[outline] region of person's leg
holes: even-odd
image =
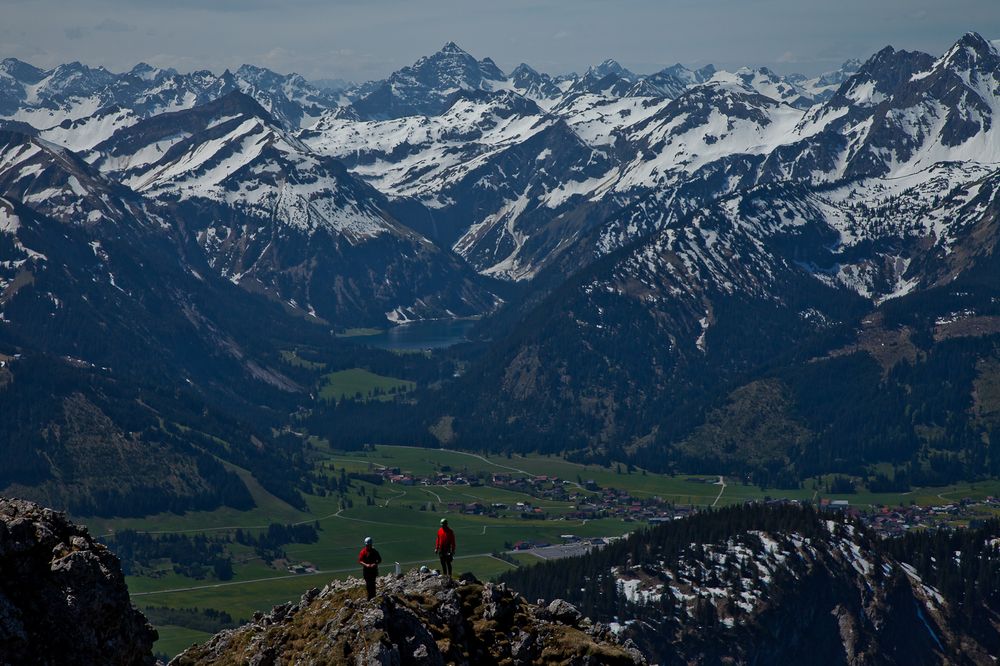
[[[369,601],[374,598],[376,594],[376,580],[374,576],[366,575],[365,578],[367,597]]]

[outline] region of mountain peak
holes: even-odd
[[[159,78],[172,76],[176,74],[176,70],[170,69],[163,69],[156,67],[144,62],[140,62],[133,67],[127,74],[148,82],[155,81]]]
[[[673,75],[675,76],[689,71],[687,67],[680,63],[675,63],[675,64],[664,68],[658,72],[662,74]]]
[[[628,79],[635,78],[635,75],[615,60],[609,58],[599,64],[588,69],[588,73],[598,78],[603,78],[609,75],[614,75],[618,77]]]
[[[453,41],[448,41],[439,51],[440,54],[454,54],[469,55],[465,50],[460,47]]]
[[[868,59],[843,85],[850,87],[868,80],[876,82],[878,91],[887,94],[899,85],[909,81],[911,76],[915,73],[928,70],[934,63],[933,57],[925,53],[914,51],[895,50],[892,46],[887,46]]]
[[[974,31],[968,31],[958,41],[956,44],[965,46],[969,46],[977,49],[991,49],[992,47],[991,43],[980,34]]]
[[[257,75],[269,73],[275,73],[270,70],[261,66],[245,63],[240,65],[235,74],[242,76],[251,75]]]
[[[978,69],[993,69],[997,58],[1000,57],[996,46],[976,32],[967,32],[944,55],[939,62],[953,66],[963,70]]]
[[[695,71],[700,74],[711,75],[718,71],[714,64],[709,63]]]
[[[520,63],[511,73],[512,76],[537,76],[538,72],[532,67],[526,63]]]
[[[896,50],[890,45],[888,45],[878,51],[867,60],[865,64],[874,63],[879,63],[884,62],[896,54]]]
[[[293,73],[287,74],[282,74],[274,71],[268,68],[250,64],[243,64],[235,71],[235,77],[258,86],[273,87],[280,86],[284,83],[293,82],[299,85],[308,85],[300,75]]]
[[[71,61],[71,62],[59,64],[52,71],[56,73],[79,71],[90,68],[85,67],[80,61]]]
[[[206,104],[202,108],[216,113],[231,114],[235,113],[257,117],[272,123],[277,123],[274,119],[261,104],[248,94],[237,89],[229,92]]]
[[[6,58],[0,62],[0,72],[4,72],[21,82],[32,84],[37,82],[44,78],[45,72],[42,70],[16,58]]]
[[[0,68],[4,68],[5,72],[8,67],[28,65],[23,61],[19,60],[18,58],[12,57],[8,57],[0,61]]]

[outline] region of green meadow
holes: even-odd
[[[375,399],[384,400],[391,399],[394,393],[401,393],[412,390],[415,386],[415,382],[379,375],[360,368],[354,368],[330,373],[323,376],[320,383],[320,398],[329,401],[337,401],[347,398],[359,398],[363,400]]]
[[[336,337],[344,338],[361,337],[370,337],[384,332],[384,329],[374,328],[367,328],[361,327],[359,328],[350,328],[346,329],[341,332],[336,334]]]
[[[231,581],[197,580],[176,574],[168,561],[144,576],[129,576],[127,582],[138,607],[211,608],[226,611],[236,618],[249,618],[253,613],[299,597],[306,589],[358,574],[357,555],[365,536],[371,536],[384,559],[383,573],[391,572],[398,561],[404,570],[421,566],[438,567],[433,547],[439,520],[447,517],[457,536],[456,571],[468,571],[485,580],[516,566],[531,565],[535,557],[518,553],[513,564],[492,556],[520,540],[562,544],[561,535],[618,536],[643,526],[618,519],[572,520],[563,517],[574,508],[571,503],[536,498],[511,490],[487,486],[376,485],[355,479],[348,495],[306,496],[309,511],[299,511],[267,492],[244,470],[235,468],[247,484],[258,506],[245,512],[225,508],[214,511],[156,515],[137,519],[92,519],[87,521],[92,533],[106,535],[124,529],[152,532],[176,532],[230,535],[237,529],[262,530],[272,523],[310,523],[319,526],[319,541],[313,544],[287,544],[283,549],[292,563],[310,563],[319,571],[314,574],[291,574],[283,566],[268,566],[248,547],[230,543],[235,575]],[[446,471],[524,476],[556,476],[573,484],[593,481],[601,487],[628,489],[635,497],[658,497],[679,504],[718,506],[770,497],[847,499],[853,505],[939,504],[967,497],[978,498],[1000,494],[1000,481],[966,484],[901,493],[834,495],[823,494],[824,479],[811,480],[794,491],[764,490],[727,478],[724,488],[716,475],[664,475],[572,463],[558,458],[536,455],[510,457],[397,446],[379,446],[370,451],[335,451],[317,443],[317,469],[333,476],[345,472],[373,472],[388,466],[423,477]],[[529,502],[545,511],[549,520],[525,520],[513,509],[496,518],[449,512],[448,505],[458,502],[483,504]],[[156,650],[171,655],[208,635],[182,627],[162,626]]]

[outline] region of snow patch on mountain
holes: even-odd
[[[539,108],[526,107],[506,93],[485,100],[459,99],[442,116],[416,116],[393,120],[356,122],[339,118],[332,114],[322,119],[301,139],[316,152],[343,160],[352,166],[354,172],[388,195],[416,197],[435,208],[447,204],[437,199],[439,192],[477,169],[500,151],[522,143],[553,124],[555,119],[544,115]],[[511,111],[512,104],[523,109],[521,113]]]
[[[18,237],[18,232],[21,226],[19,217],[13,211],[13,205],[6,199],[0,197],[0,233],[9,237],[16,251],[23,254],[25,258],[17,260],[9,259],[0,262],[0,267],[18,269],[27,261],[47,261],[47,257],[43,254],[25,246]]]

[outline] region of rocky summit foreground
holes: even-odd
[[[364,601],[364,588],[358,580],[338,581],[306,593],[299,602],[276,606],[269,614],[257,613],[252,622],[240,628],[219,633],[204,645],[191,647],[171,664],[496,664],[603,664],[629,666],[647,662],[632,644],[620,645],[606,626],[592,623],[571,605],[558,599],[546,607],[534,606],[502,584],[481,583],[472,578],[453,582],[433,574],[414,571],[400,577],[386,576],[379,580],[379,595],[373,602]],[[131,603],[119,562],[111,552],[63,514],[24,500],[0,498],[0,666],[87,664],[107,666],[155,664],[151,651],[158,634]]]
[[[364,600],[364,587],[358,580],[338,581],[306,593],[298,603],[276,606],[269,615],[257,614],[249,625],[219,633],[207,643],[190,648],[172,661],[170,666],[191,666],[201,664],[338,664],[374,665],[505,664],[629,665],[646,664],[644,657],[630,644],[619,644],[606,626],[592,623],[566,602],[557,599],[546,607],[535,606],[501,584],[482,583],[472,578],[452,582],[434,574],[412,571],[400,577],[384,576],[379,579],[379,595],[371,602]]]
[[[142,614],[132,606],[117,558],[89,535],[86,529],[68,521],[65,515],[24,500],[0,498],[0,665],[50,664],[55,665],[78,664],[124,665],[153,664],[152,646],[157,636]]]

